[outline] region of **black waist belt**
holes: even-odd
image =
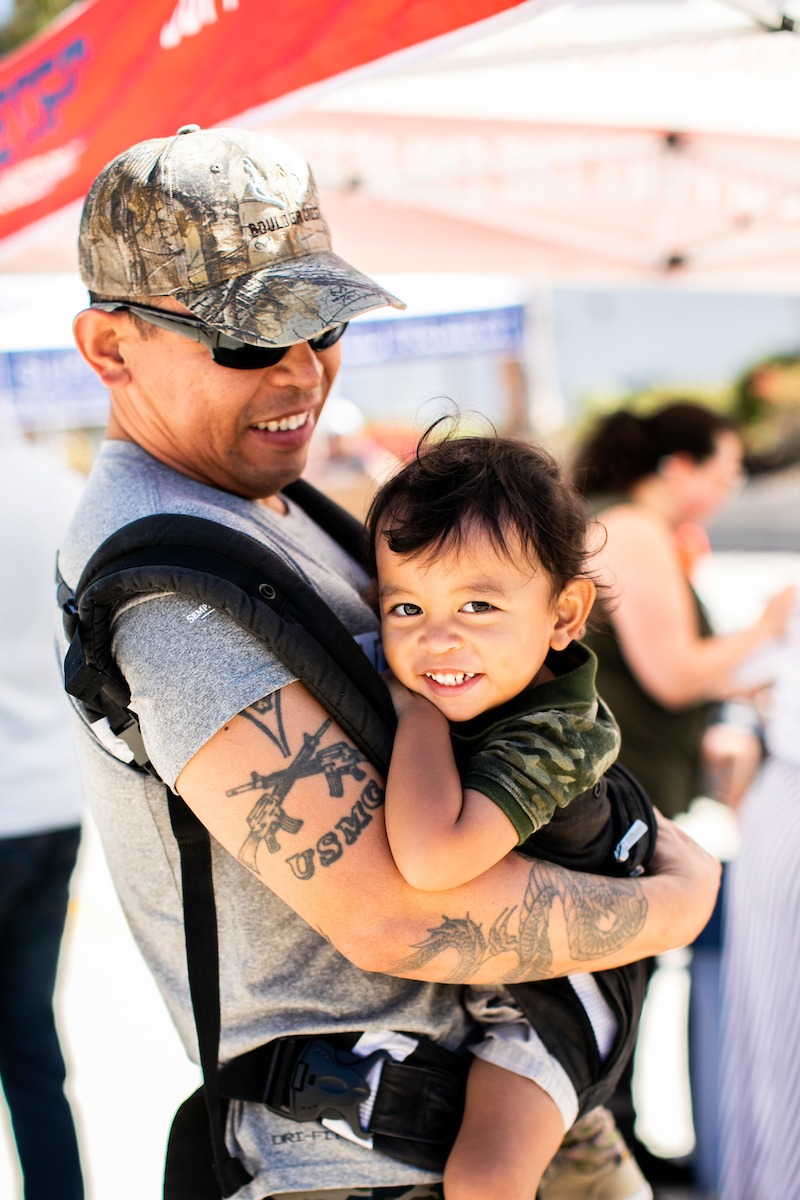
[[[372,1147],[388,1156],[425,1169],[441,1170],[457,1133],[462,1116],[467,1068],[466,1057],[454,1054],[421,1035],[410,1035],[418,1045],[404,1061],[396,1061],[383,1049],[361,1058],[351,1051],[361,1033],[323,1037],[289,1037],[276,1039],[227,1063],[219,1072],[219,1093],[224,1098],[261,1103],[274,1112],[294,1121],[320,1121],[324,1118],[344,1120],[358,1139],[372,1139]],[[383,1060],[373,1106],[365,1127],[360,1123],[359,1108],[371,1095],[368,1073]]]

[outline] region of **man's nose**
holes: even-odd
[[[307,342],[303,342],[291,346],[283,357],[275,367],[270,369],[283,374],[282,382],[299,387],[307,387],[317,385],[323,374],[323,364],[319,354],[313,350]]]

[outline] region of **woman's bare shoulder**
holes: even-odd
[[[666,538],[670,535],[669,527],[663,515],[650,506],[632,502],[622,503],[613,504],[596,514],[595,519],[606,531],[609,537],[616,539],[623,536],[633,538],[645,535],[648,539],[654,536]]]

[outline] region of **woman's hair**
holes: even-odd
[[[414,458],[378,489],[366,519],[367,538],[366,559],[375,574],[375,549],[378,537],[384,538],[392,552],[408,556],[431,556],[466,545],[475,526],[486,533],[497,551],[510,557],[515,553],[517,536],[530,563],[541,566],[551,578],[554,594],[559,593],[570,579],[587,575],[587,515],[583,500],[555,459],[535,444],[507,437],[475,436],[431,438],[438,421],[420,438]]]
[[[686,454],[699,463],[711,457],[716,451],[718,437],[722,432],[737,432],[736,422],[721,414],[690,402],[675,402],[647,416],[641,416],[626,410],[618,410],[601,419],[575,454],[573,462],[573,477],[576,487],[585,495],[605,495],[624,494],[639,481],[656,473],[662,460],[674,454]]]

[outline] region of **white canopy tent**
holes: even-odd
[[[301,144],[314,166],[339,251],[372,271],[436,271],[504,273],[540,280],[649,281],[742,289],[795,290],[800,280],[800,36],[791,28],[793,7],[761,0],[536,0],[461,33],[445,52],[398,55],[312,91],[298,92],[225,122],[260,126]],[[0,272],[73,270],[77,213],[74,207],[0,244]]]
[[[438,58],[330,92],[308,108],[278,116],[275,108],[245,117],[301,144],[315,166],[341,250],[373,269],[505,271],[539,279],[595,281],[652,281],[723,288],[786,291],[800,289],[800,41],[783,6],[703,0],[578,0],[533,16],[508,14],[501,27]]]

